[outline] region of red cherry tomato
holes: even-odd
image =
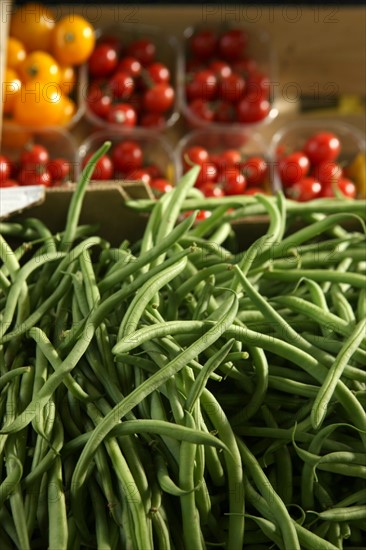
[[[222,177],[223,189],[226,195],[238,195],[243,194],[246,188],[247,184],[245,177],[239,170],[233,168],[229,168],[229,169],[222,173]]]
[[[209,155],[208,151],[204,148],[200,146],[192,146],[184,153],[183,158],[183,163],[185,171],[191,168],[193,163],[202,166],[209,161]]]
[[[246,84],[246,96],[251,98],[251,100],[255,102],[264,99],[268,99],[270,95],[270,87],[271,85],[269,77],[265,74],[257,72],[252,72],[248,77]]]
[[[188,107],[192,114],[198,118],[206,122],[212,122],[215,116],[215,112],[213,108],[209,102],[199,98],[189,102]]]
[[[212,70],[205,69],[194,73],[192,78],[186,85],[186,92],[188,100],[192,100],[198,98],[206,100],[211,100],[216,96],[217,88],[217,78]]]
[[[222,100],[232,102],[230,103],[235,103],[243,97],[246,86],[245,81],[241,76],[235,73],[233,73],[227,77],[221,79],[219,84],[218,95]]]
[[[157,196],[168,192],[172,190],[173,186],[167,179],[163,178],[155,178],[151,180],[150,186]]]
[[[11,170],[10,163],[7,157],[3,155],[0,155],[0,182],[5,182],[9,178]]]
[[[125,178],[134,181],[141,181],[148,185],[151,183],[151,176],[148,171],[147,171],[143,168],[138,168],[127,173]]]
[[[100,45],[107,45],[115,49],[119,55],[120,55],[123,48],[122,44],[119,38],[116,37],[111,35],[103,35],[98,39],[97,44]]]
[[[218,173],[217,169],[215,164],[209,161],[201,165],[201,168],[195,183],[195,186],[200,188],[203,184],[207,184],[205,183],[210,182],[216,181]]]
[[[131,56],[136,58],[143,66],[147,66],[155,60],[156,50],[155,44],[149,39],[142,38],[135,41],[131,42],[127,48],[127,54]]]
[[[301,179],[295,183],[290,187],[286,189],[286,195],[290,198],[297,201],[304,202],[315,199],[319,197],[322,189],[321,183],[313,177],[308,176]]]
[[[315,166],[314,173],[313,175],[324,185],[332,184],[332,182],[337,182],[341,178],[342,174],[342,168],[340,165],[333,162],[329,162],[325,161]]]
[[[208,58],[213,56],[216,52],[217,45],[218,39],[214,31],[208,29],[199,31],[192,35],[190,42],[190,47],[193,55],[201,60],[209,59]]]
[[[214,162],[219,170],[220,171],[224,171],[228,168],[238,168],[240,164],[241,160],[241,155],[239,151],[235,149],[228,149],[220,154],[216,155],[211,155],[210,160]]]
[[[31,166],[26,164],[21,170],[19,174],[18,179],[19,184],[24,186],[35,185],[42,185],[48,187],[52,184],[52,180],[51,176],[49,172],[44,166],[36,165]]]
[[[153,164],[152,165],[148,165],[144,166],[144,170],[148,172],[152,179],[157,179],[162,177],[162,175],[161,171],[157,165]]]
[[[124,56],[119,62],[116,70],[119,71],[127,72],[129,74],[134,78],[135,78],[141,75],[142,67],[140,62],[136,57],[128,56]]]
[[[168,68],[165,64],[159,62],[155,62],[148,66],[147,71],[148,76],[151,81],[157,84],[160,83],[168,83],[170,79],[170,72]]]
[[[93,113],[99,117],[103,118],[107,118],[112,106],[112,98],[110,94],[105,91],[98,85],[93,85],[88,93],[87,99],[86,100],[89,108]]]
[[[116,170],[117,170],[123,173],[127,173],[141,168],[143,161],[143,153],[142,149],[138,143],[134,141],[130,140],[126,140],[115,145],[111,153],[112,160]]]
[[[320,132],[310,137],[305,144],[303,150],[312,164],[318,164],[321,162],[330,162],[335,160],[340,153],[341,147],[338,137],[333,132]]]
[[[43,146],[39,144],[32,144],[25,147],[21,153],[20,158],[20,162],[22,166],[32,167],[38,165],[45,165],[49,160],[49,154],[47,149]]]
[[[109,44],[103,43],[96,46],[90,57],[88,61],[88,66],[89,72],[92,77],[102,77],[107,76],[113,73],[117,66],[118,62],[118,54],[116,49]]]
[[[169,110],[173,105],[175,97],[175,93],[173,88],[167,84],[164,83],[156,84],[156,85],[150,89],[146,90],[143,97],[143,105],[145,110],[158,113],[163,113]]]
[[[341,177],[337,182],[331,182],[324,184],[321,192],[320,196],[325,198],[327,197],[332,198],[336,196],[334,188],[335,186],[345,197],[353,199],[357,197],[357,190],[355,185],[352,181],[347,178]]]
[[[282,183],[284,187],[290,186],[297,182],[306,176],[309,170],[310,166],[309,159],[303,152],[299,151],[300,152],[295,152],[280,159],[279,164],[279,172]]]
[[[96,180],[109,180],[113,178],[113,173],[114,169],[113,164],[111,158],[108,154],[104,154],[97,162],[95,168],[91,177],[91,179]],[[85,166],[92,155],[92,152],[84,158],[83,163],[83,167]]]
[[[225,194],[221,186],[216,183],[212,182],[207,182],[200,186],[200,189],[205,196],[208,197],[217,197],[217,198],[225,196]]]
[[[61,158],[56,158],[49,161],[47,165],[47,168],[50,174],[53,181],[57,181],[61,182],[66,180],[70,175],[70,167],[71,169],[70,163],[67,159],[59,157]]]
[[[225,78],[226,78],[232,74],[232,69],[228,63],[224,61],[220,60],[213,60],[208,64],[209,69],[213,71],[215,75],[218,79]]]
[[[248,42],[248,37],[246,32],[242,29],[231,29],[221,34],[219,41],[218,47],[219,53],[224,59],[231,60],[236,60],[242,57]]]
[[[212,212],[208,210],[199,210],[199,211],[196,217],[196,221],[202,221],[209,218],[212,214]]]
[[[110,89],[112,93],[113,98],[117,99],[121,99],[125,100],[130,98],[134,90],[134,81],[131,75],[126,71],[118,71],[109,79],[108,84]]]
[[[268,171],[268,166],[266,161],[261,157],[251,157],[241,164],[240,168],[245,177],[247,181],[248,186],[258,186],[263,184],[266,178]]]
[[[253,58],[249,57],[248,57],[243,58],[238,60],[234,60],[231,64],[231,67],[234,72],[238,73],[246,79],[249,75],[257,70],[257,63]]]
[[[108,113],[107,118],[108,122],[122,126],[127,127],[134,127],[137,122],[137,115],[135,110],[130,104],[126,103],[118,103],[113,105],[112,105]]]
[[[237,113],[238,121],[242,123],[252,123],[260,121],[267,117],[270,111],[270,104],[267,100],[263,99],[259,101],[252,101],[250,97],[245,97],[241,99],[237,105]]]

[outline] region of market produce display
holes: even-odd
[[[278,163],[277,167],[281,183],[284,191],[287,196],[296,200],[305,201],[323,197],[335,197],[337,194],[348,198],[357,198],[357,188],[355,184],[347,175],[347,167],[338,162],[342,147],[340,138],[334,133],[328,131],[316,132],[305,140],[302,150],[289,153],[278,151],[277,159]]]
[[[14,162],[8,157],[4,155],[0,155],[0,188],[22,185],[42,185],[46,187],[61,185],[73,179],[73,167],[71,162],[67,159],[63,157],[51,158],[50,154],[45,146],[35,143],[29,142],[19,153],[19,158],[18,162]]]
[[[234,123],[243,124],[257,123],[267,118],[271,109],[271,85],[270,76],[259,67],[256,58],[248,52],[250,37],[246,28],[235,27],[224,30],[213,29],[208,27],[193,30],[192,34],[186,41],[185,80],[184,98],[186,106],[185,113],[189,121],[195,126],[195,122],[207,123],[230,124]]]
[[[171,71],[165,62],[161,62],[161,54],[154,41],[154,37],[148,36],[128,40],[122,31],[123,39],[107,34],[101,36],[88,62],[89,78],[88,93],[86,99],[88,109],[94,116],[94,122],[107,124],[122,128],[132,128],[136,126],[157,129],[165,128],[175,106],[176,93],[172,79]]]
[[[108,142],[89,160],[73,196],[63,231],[55,235],[38,219],[1,223],[0,312],[0,454],[0,537],[2,549],[26,548],[197,549],[203,548],[312,550],[363,549],[365,538],[366,348],[365,201],[345,201],[334,198],[301,203],[276,195],[205,197],[194,185],[200,169],[197,165],[185,174],[174,189],[156,201],[130,201],[127,207],[150,213],[141,241],[128,243],[122,234],[120,247],[112,248],[92,227],[78,224],[85,188],[100,156],[108,153]],[[269,217],[268,230],[247,248],[239,247],[231,222],[259,213]],[[211,210],[210,218],[195,224],[197,209]],[[181,214],[194,210],[187,219]]]
[[[220,153],[210,154],[204,146],[188,146],[183,152],[182,162],[184,167],[184,172],[188,171],[193,164],[198,164],[200,167],[200,171],[195,183],[195,186],[199,188],[205,196],[212,197],[221,197],[227,195],[237,195],[262,193],[266,194],[269,190],[269,178],[270,172],[268,162],[263,156],[246,155],[246,159],[238,149],[226,149]]]
[[[7,121],[27,127],[68,126],[79,108],[75,94],[79,67],[88,60],[94,49],[95,41],[94,27],[84,17],[77,15],[65,16],[58,20],[52,10],[40,3],[29,2],[17,9],[10,19],[10,34],[7,41],[7,52],[5,76],[2,85],[2,96],[3,110]]]

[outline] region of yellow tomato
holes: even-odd
[[[64,94],[70,94],[74,87],[76,82],[76,73],[73,67],[69,65],[65,66],[59,66],[60,71],[60,75],[59,84]]]
[[[27,51],[42,50],[50,50],[52,32],[55,25],[55,20],[53,12],[40,3],[30,2],[18,8],[12,17],[10,23],[10,35],[21,41],[24,45]]]
[[[62,100],[62,104],[63,112],[61,118],[59,122],[60,125],[64,126],[68,125],[71,120],[75,114],[77,109],[76,110],[76,105],[74,101],[66,95],[63,95]]]
[[[7,52],[6,63],[7,67],[13,69],[17,69],[18,65],[24,61],[27,54],[24,46],[22,42],[15,37],[9,36],[7,43]]]
[[[93,26],[87,20],[80,16],[76,15],[71,18],[66,16],[57,23],[52,34],[52,52],[59,64],[64,65],[79,65],[85,62],[89,57],[94,49],[95,41],[95,34]]]
[[[61,90],[59,86],[48,82],[30,81],[22,86],[22,93],[16,99],[14,109],[14,120],[19,124],[30,127],[44,127],[58,125],[63,113],[63,103]]]
[[[15,70],[10,68],[6,68],[4,81],[2,83],[2,96],[3,110],[4,114],[9,114],[13,112],[16,99],[21,93],[21,82]]]
[[[24,61],[19,65],[18,72],[21,79],[24,83],[34,80],[45,82],[54,82],[58,83],[60,80],[60,71],[59,66],[53,57],[48,53],[41,51],[34,51],[28,55]]]

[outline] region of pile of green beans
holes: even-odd
[[[149,211],[142,240],[114,247],[99,236],[95,227],[78,224],[84,193],[96,161],[111,145],[107,143],[90,159],[72,198],[64,230],[54,235],[39,219],[0,223],[0,550],[22,549],[82,550],[197,550],[214,547],[230,550],[328,550],[365,548],[366,532],[366,274],[366,202],[332,199],[299,205],[278,196],[236,197],[214,202],[201,196],[193,186],[200,167],[195,166],[181,178],[176,187],[157,201],[130,201],[129,207]],[[264,213],[269,221],[266,233],[244,250],[238,246],[232,222]],[[212,215],[203,222],[195,223],[198,208],[212,209]]]

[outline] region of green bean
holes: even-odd
[[[31,367],[29,366],[25,366],[23,367],[19,367],[12,370],[8,372],[1,376],[0,377],[0,390],[1,390],[10,382],[11,382],[13,378],[29,373],[31,371]]]
[[[75,238],[84,195],[91,176],[100,157],[108,151],[111,145],[111,142],[105,142],[92,156],[83,170],[80,180],[72,196],[70,205],[68,210],[65,228],[61,241],[61,249],[66,249],[70,248]]]
[[[337,384],[341,377],[344,367],[348,363],[354,352],[358,347],[365,336],[366,326],[366,318],[358,323],[352,335],[346,340],[339,353],[335,362],[329,370],[327,375],[324,380],[317,396],[315,400],[311,414],[312,421],[314,428],[319,428],[324,420],[329,402],[332,397]]]
[[[51,550],[67,550],[68,532],[65,496],[63,488],[61,457],[56,457],[48,475],[48,505],[49,527],[49,543],[48,548]]]
[[[210,329],[193,344],[168,363],[165,367],[145,381],[143,385],[134,390],[116,406],[111,411],[96,427],[92,435],[84,448],[76,465],[74,473],[74,478],[75,486],[81,486],[85,482],[86,476],[86,465],[89,461],[89,457],[93,456],[101,441],[105,438],[115,425],[119,423],[120,419],[140,401],[151,393],[172,376],[187,364],[187,362],[195,357],[220,337],[223,330],[225,330],[235,317],[237,312],[238,302],[235,294],[232,300],[227,301],[223,308],[224,312],[220,322]]]
[[[194,548],[198,550],[203,548],[202,537],[198,512],[196,506],[194,490],[194,466],[197,447],[194,443],[182,442],[180,449],[180,458],[179,481],[181,487],[185,493],[180,496],[181,511],[182,517],[184,543],[187,548]],[[187,410],[185,419],[187,428],[195,429],[195,422],[191,415]]]
[[[276,522],[278,523],[282,536],[284,544],[284,548],[291,550],[300,549],[300,544],[296,530],[287,510],[283,502],[273,489],[268,479],[259,465],[257,461],[246,445],[239,439],[237,439],[238,446],[241,457],[243,461],[243,465],[247,468],[254,481],[266,502],[270,499],[272,512]]]
[[[166,522],[163,517],[162,513],[158,509],[151,514],[151,516],[153,525],[157,538],[158,550],[170,550],[171,548],[169,530]]]
[[[347,272],[341,272],[317,269],[305,269],[289,271],[285,270],[280,270],[272,269],[274,270],[264,272],[263,277],[271,280],[275,279],[276,280],[288,282],[295,282],[304,277],[311,279],[317,282],[325,282],[346,283],[361,289],[365,287],[366,283],[366,276],[360,274]]]
[[[326,521],[335,522],[343,521],[362,520],[366,518],[366,505],[357,505],[340,508],[335,507],[316,514],[318,518]]]
[[[308,340],[313,344],[325,350],[325,351],[338,353],[341,349],[343,344],[338,340],[334,340],[322,337],[318,335],[314,335],[310,333],[303,333],[303,337]],[[343,372],[344,378],[349,378],[353,380],[357,380],[361,382],[366,382],[366,373],[359,368],[349,367],[351,366],[347,365]],[[366,350],[358,349],[354,352],[352,357],[354,361],[357,361],[360,365],[364,365],[366,361]]]
[[[210,374],[225,360],[225,358],[230,351],[235,340],[231,339],[216,353],[208,359],[192,385],[185,404],[185,409],[190,413],[192,413],[194,407],[202,392],[205,387]]]
[[[147,251],[138,258],[135,259],[128,264],[123,266],[121,269],[110,275],[105,277],[98,285],[100,292],[102,293],[111,288],[125,279],[130,275],[142,268],[157,258],[177,241],[185,234],[192,225],[195,218],[195,214],[192,214],[171,231],[168,235],[152,248]]]
[[[3,481],[0,486],[0,509],[9,496],[15,489],[19,483],[22,477],[23,472],[23,468],[22,464],[18,458],[14,455],[9,454],[6,459],[7,468],[8,474]]]
[[[201,402],[206,414],[213,425],[218,432],[219,436],[227,446],[231,454],[226,453],[224,458],[226,463],[227,470],[229,497],[229,523],[227,539],[227,549],[242,547],[244,532],[244,515],[245,511],[244,506],[243,477],[242,466],[239,451],[233,431],[223,410],[213,395],[205,388],[202,393],[201,398]]]

